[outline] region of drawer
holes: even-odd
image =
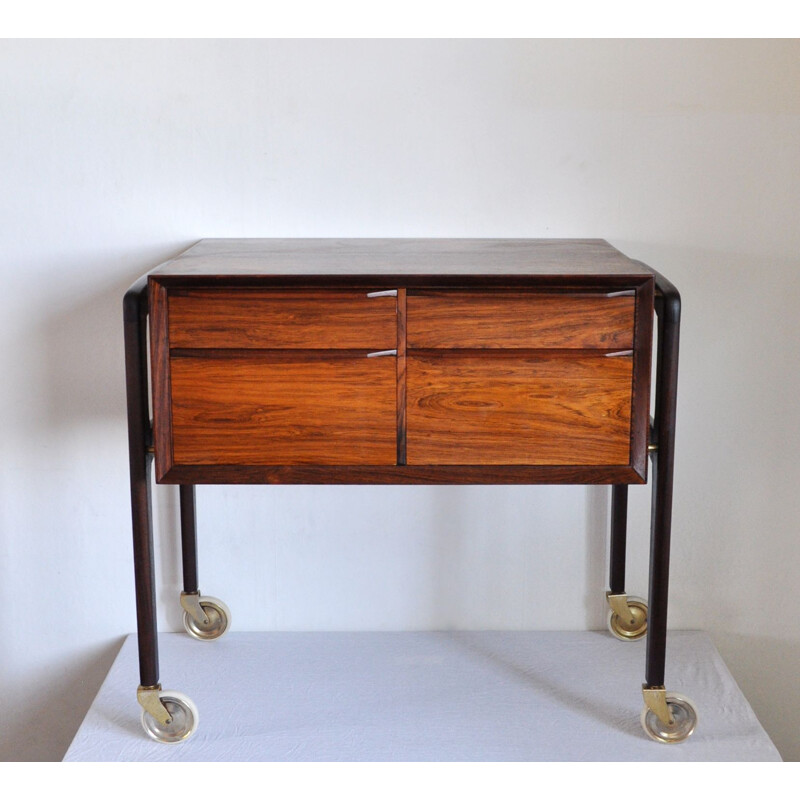
[[[407,343],[409,348],[443,348],[592,349],[630,349],[633,345],[635,313],[635,298],[633,294],[520,292],[516,293],[487,293],[459,291],[409,293],[407,300]]]
[[[366,291],[266,291],[249,288],[227,289],[194,289],[171,290],[168,298],[169,342],[171,348],[244,349],[392,349],[397,347],[397,301],[393,296],[368,297]]]
[[[173,463],[188,465],[375,465],[396,463],[396,359],[325,355],[315,357],[282,355],[172,357],[171,364],[171,408]]]
[[[599,355],[520,356],[507,351],[486,355],[460,355],[453,351],[447,354],[409,355],[407,366],[407,464],[416,465],[628,465],[631,455],[632,358]]]

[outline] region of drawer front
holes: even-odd
[[[395,296],[368,297],[366,291],[325,292],[299,291],[263,291],[244,289],[206,289],[171,291],[169,297],[169,341],[172,348],[247,349],[389,349],[397,347],[397,305]]]
[[[173,458],[176,465],[379,465],[396,463],[396,371],[394,358],[338,357],[327,354],[316,358],[267,355],[236,357],[174,357],[171,364]]]
[[[407,368],[407,464],[418,465],[628,465],[631,453],[631,409],[632,357],[549,355],[540,357],[518,356],[508,352],[484,356],[451,354],[426,356],[409,354]]]
[[[633,346],[635,296],[598,293],[561,294],[555,293],[480,293],[448,291],[436,292],[409,293],[407,300],[407,343],[409,348],[422,348],[613,349],[628,349]]]

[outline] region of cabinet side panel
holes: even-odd
[[[149,284],[150,346],[151,356],[150,360],[152,395],[153,429],[156,479],[160,480],[173,466],[171,405],[171,378],[170,374],[168,300],[167,289],[158,282],[151,280]]]
[[[442,355],[422,356],[409,353],[407,363],[407,460],[409,465],[502,465],[630,465],[630,431],[632,360],[630,356],[611,358],[600,355],[583,357],[547,355],[541,357],[462,355],[452,352]]]
[[[632,407],[631,442],[631,465],[646,482],[648,469],[648,455],[647,448],[649,440],[651,371],[653,339],[654,293],[654,281],[649,281],[638,287],[636,299],[635,339]]]
[[[406,347],[407,293],[406,289],[400,287],[397,298],[397,429],[397,463],[403,466],[406,462],[406,385],[407,351]]]

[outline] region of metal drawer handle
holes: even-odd
[[[367,358],[379,357],[386,356],[397,356],[397,349],[391,349],[389,350],[378,351],[372,352],[367,354]]]
[[[386,290],[378,291],[367,293],[367,298],[390,296],[397,296],[397,289],[390,290]]]
[[[607,293],[606,296],[608,298],[622,297],[631,296],[635,296],[636,291],[632,289],[633,290],[624,290],[615,292]]]
[[[633,355],[633,350],[626,350],[622,351],[618,351],[610,353],[606,353],[605,356],[610,358],[615,357],[624,357]]]

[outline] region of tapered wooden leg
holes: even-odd
[[[197,551],[195,485],[179,485],[181,532],[183,581],[184,593],[198,593],[198,572]]]
[[[680,295],[671,283],[659,275],[655,283],[661,294],[656,300],[656,309],[658,316],[658,343],[655,409],[653,438],[656,449],[653,453],[649,598],[649,615],[646,664],[646,685],[650,687],[664,687],[667,625],[667,615],[673,488],[673,480],[680,314]]]
[[[625,641],[637,641],[647,634],[647,605],[641,598],[626,595],[625,586],[628,485],[613,485],[612,492],[611,533],[609,590],[606,594],[609,610],[607,623],[610,632],[619,639]]]
[[[194,485],[187,484],[179,486],[183,577],[184,588],[181,594],[180,602],[184,612],[184,627],[189,634],[199,640],[208,641],[218,638],[226,633],[230,624],[230,611],[224,602],[216,598],[200,594],[198,580],[195,489]]]
[[[612,486],[611,523],[610,548],[609,589],[612,594],[625,594],[627,518],[628,498],[628,486],[623,484]]]
[[[126,293],[123,304],[129,448],[132,524],[140,677],[141,687],[156,687],[159,682],[159,674],[155,593],[150,470],[152,458],[150,452],[151,432],[149,418],[147,380],[147,280],[142,278]]]

